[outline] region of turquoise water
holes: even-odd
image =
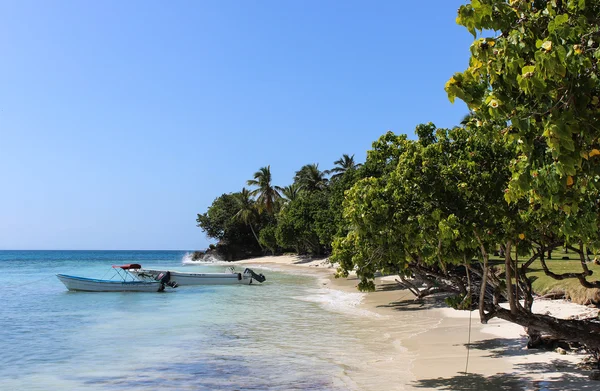
[[[291,275],[270,270],[259,270],[267,276],[266,284],[246,286],[183,287],[163,293],[101,293],[69,292],[54,274],[61,273],[97,278],[111,277],[110,265],[135,262],[147,267],[162,267],[190,271],[224,271],[225,265],[182,266],[185,252],[161,251],[0,251],[0,335],[2,343],[0,358],[0,390],[154,390],[162,388],[181,390],[337,390],[360,389],[351,377],[368,357],[376,355],[374,348],[363,343],[364,321],[359,317],[329,310],[317,301],[332,303],[355,299],[350,295],[322,300],[321,282],[313,277]],[[344,345],[353,347],[348,354],[342,354]],[[304,300],[308,295],[318,296],[316,300]]]

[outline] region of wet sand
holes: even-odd
[[[364,294],[358,305],[368,322],[369,336],[378,347],[381,359],[372,361],[351,375],[361,389],[386,390],[438,389],[449,390],[589,390],[600,389],[600,382],[588,381],[589,372],[575,367],[585,356],[572,354],[562,355],[553,351],[527,350],[523,328],[499,319],[493,319],[486,325],[480,324],[478,312],[458,311],[446,307],[442,299],[430,298],[416,302],[410,292],[398,288],[392,277],[376,278],[377,291]],[[357,292],[358,280],[354,277],[339,280],[333,277],[335,269],[327,260],[315,260],[288,255],[256,258],[235,262],[293,273],[311,274],[320,277],[323,287],[348,292]],[[535,312],[549,312],[558,317],[564,317],[597,311],[565,302],[548,300],[537,302],[534,307]],[[383,340],[385,347],[380,348]]]

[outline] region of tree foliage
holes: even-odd
[[[505,168],[510,155],[502,143],[489,140],[474,141],[472,130],[464,128],[437,129],[431,124],[418,127],[419,141],[413,141],[402,137],[396,139],[396,147],[387,149],[387,156],[380,150],[370,151],[365,167],[374,164],[370,158],[386,165],[379,171],[388,173],[377,178],[371,177],[360,180],[346,195],[344,203],[344,215],[352,229],[346,238],[340,238],[334,244],[334,259],[340,262],[346,272],[358,266],[358,273],[361,278],[361,288],[369,289],[375,272],[381,270],[402,275],[411,275],[413,266],[426,267],[434,265],[443,271],[453,264],[460,264],[473,257],[479,247],[478,236],[488,245],[497,241],[504,233],[499,222],[510,213],[510,206],[504,202],[502,188],[508,177],[508,172]],[[373,147],[378,148],[392,137],[386,133]]]
[[[239,218],[240,193],[234,193],[232,194],[224,194],[214,200],[212,204],[204,214],[197,214],[197,226],[206,232],[207,236],[218,240],[218,249],[221,255],[228,259],[237,259],[252,255],[260,254],[261,250],[255,238],[249,225]]]
[[[259,237],[260,244],[271,252],[271,254],[275,254],[281,247],[278,245],[276,237],[277,227],[275,224],[267,224],[264,228],[260,230]]]
[[[257,209],[255,205],[255,201],[251,197],[251,193],[244,187],[241,192],[235,194],[236,208],[237,212],[234,216],[234,218],[248,225],[259,246],[263,246],[262,245],[253,227],[253,224],[257,223],[259,219],[259,209]]]
[[[323,227],[327,220],[326,214],[328,210],[328,192],[324,191],[303,192],[299,197],[292,201],[283,209],[278,217],[278,222],[276,234],[277,242],[281,248],[292,248],[297,252],[301,254],[307,254],[321,255],[330,244],[326,242],[322,243],[319,234],[323,232]]]
[[[293,201],[299,196],[301,189],[300,185],[296,183],[292,183],[292,184],[281,188],[281,191],[282,197],[286,203],[292,201]]]
[[[513,202],[523,198],[542,208],[562,211],[565,215],[561,227],[562,233],[575,240],[582,233],[598,249],[597,232],[598,223],[593,205],[597,200],[600,151],[600,91],[598,61],[600,57],[600,3],[596,1],[513,1],[487,0],[475,1],[460,7],[457,22],[473,33],[492,30],[498,32],[494,37],[477,39],[471,46],[470,67],[463,72],[456,74],[446,83],[446,90],[451,100],[462,98],[484,124],[490,121],[501,121],[506,125],[500,132],[507,141],[515,142],[517,157],[510,163],[511,177],[505,193],[506,201]]]
[[[301,189],[309,192],[321,190],[325,189],[328,183],[328,180],[325,176],[326,174],[318,168],[318,164],[310,164],[303,166],[300,170],[296,172],[294,179],[294,183],[298,184]]]
[[[360,279],[359,289],[371,290],[376,272],[398,273],[401,284],[420,297],[443,290],[457,295],[448,301],[458,308],[478,307],[482,323],[496,316],[527,327],[532,340],[541,332],[582,343],[600,353],[600,324],[597,319],[563,320],[532,312],[533,294],[530,265],[539,261],[545,274],[557,280],[574,279],[586,288],[600,288],[588,265],[588,250],[600,252],[600,90],[598,62],[600,58],[600,2],[585,0],[472,0],[459,8],[457,22],[474,35],[468,69],[453,76],[445,85],[450,100],[461,99],[469,106],[469,113],[456,128],[438,129],[431,123],[416,126],[417,141],[389,131],[374,142],[363,166],[355,163],[352,155],[343,155],[330,171],[321,171],[316,164],[306,165],[296,172],[293,185],[283,188],[272,186],[269,166],[261,168],[247,184],[257,187],[248,203],[260,206],[256,215],[247,210],[231,195],[222,195],[197,222],[209,235],[228,244],[239,238],[252,239],[249,221],[256,221],[258,240],[251,240],[255,249],[260,244],[272,252],[292,249],[299,253],[323,254],[333,249],[331,259],[340,263],[340,276],[355,270]],[[580,255],[580,272],[553,272],[546,261],[545,255],[561,245]],[[504,258],[501,265],[491,265],[489,255],[499,249]],[[233,219],[234,211],[245,214]],[[285,200],[278,201],[281,189]]]
[[[325,172],[327,174],[333,174],[331,177],[331,181],[341,177],[348,171],[357,169],[361,165],[356,163],[354,159],[354,155],[351,156],[347,154],[343,154],[342,157],[334,162],[335,167]]]
[[[350,188],[359,176],[357,168],[361,166],[350,157],[350,166],[332,182],[327,180],[325,172],[320,170],[317,164],[306,165],[296,172],[292,185],[281,187],[272,185],[270,166],[260,168],[247,183],[257,188],[252,191],[243,188],[239,193],[225,194],[217,199],[205,214],[198,215],[198,226],[202,228],[208,236],[219,241],[220,245],[218,249],[226,258],[238,257],[237,253],[257,254],[257,245],[264,251],[275,253],[286,251],[295,251],[299,253],[319,255],[328,254],[335,235],[346,232],[345,223],[342,218],[342,203],[345,191]],[[247,235],[242,239],[237,230],[247,231],[239,223],[244,223],[254,238],[252,242]],[[235,255],[227,254],[229,250],[236,251]]]
[[[450,99],[460,98],[468,104],[471,114],[462,121],[463,127],[449,130],[437,130],[430,124],[417,126],[418,142],[388,133],[376,142],[365,164],[372,176],[359,181],[347,194],[344,204],[344,215],[352,228],[346,237],[335,240],[333,258],[340,262],[342,275],[355,268],[361,279],[360,289],[373,289],[372,279],[376,270],[396,272],[401,276],[417,277],[427,285],[425,293],[406,279],[404,284],[419,296],[440,290],[454,291],[466,300],[466,290],[478,296],[480,315],[483,322],[497,316],[529,327],[530,335],[542,332],[581,342],[595,349],[600,349],[600,326],[596,320],[565,321],[531,312],[533,294],[528,274],[531,263],[539,259],[546,274],[559,280],[573,278],[588,288],[600,288],[600,282],[589,279],[591,272],[586,263],[585,248],[598,249],[598,203],[599,157],[598,52],[600,4],[582,1],[522,1],[474,0],[460,8],[457,21],[468,28],[477,38],[471,47],[470,67],[464,72],[455,74],[445,86]],[[544,252],[565,244],[581,257],[581,273],[553,273],[544,260]],[[506,253],[502,275],[488,263],[489,255],[498,246]],[[490,30],[498,33],[492,38],[476,36]],[[509,302],[508,310],[499,305],[503,299]],[[528,256],[521,265],[518,256]],[[479,262],[470,261],[475,255]],[[474,293],[472,283],[479,289]]]
[[[256,200],[258,206],[261,211],[263,210],[270,214],[272,214],[277,201],[281,198],[280,192],[280,188],[272,185],[272,177],[269,165],[265,167],[261,167],[253,176],[253,179],[247,181],[247,185],[258,187],[250,193],[257,197]]]

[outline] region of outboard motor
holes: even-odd
[[[247,268],[244,270],[244,274],[250,274],[253,279],[261,283],[265,281],[266,279],[266,277],[262,274],[258,274],[252,271],[254,270]]]
[[[174,282],[170,281],[171,276],[170,271],[166,271],[166,272],[161,273],[156,277],[156,281],[162,282],[161,283],[161,284],[169,286],[173,288],[177,288],[177,283],[173,281]]]

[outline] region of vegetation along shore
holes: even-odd
[[[425,303],[428,296],[443,296],[447,305],[458,310],[475,310],[481,324],[491,324],[499,319],[519,326],[527,335],[528,348],[550,347],[583,352],[592,357],[592,367],[597,369],[600,356],[600,323],[597,310],[566,317],[551,311],[540,310],[539,297],[559,297],[590,306],[599,304],[600,190],[600,1],[526,1],[474,0],[459,8],[457,21],[475,36],[467,69],[450,77],[445,87],[449,100],[462,99],[470,110],[461,123],[451,128],[439,128],[431,123],[416,126],[416,139],[388,132],[373,143],[365,162],[357,163],[352,155],[344,155],[328,170],[314,163],[299,168],[290,184],[281,188],[272,183],[270,165],[258,169],[239,192],[220,195],[205,213],[197,215],[198,226],[218,242],[211,250],[228,260],[291,252],[313,256],[326,256],[337,265],[335,276],[345,278],[356,276],[356,286],[363,291],[377,291],[376,275],[395,276],[392,282]],[[598,371],[590,373],[592,378],[599,378]]]

